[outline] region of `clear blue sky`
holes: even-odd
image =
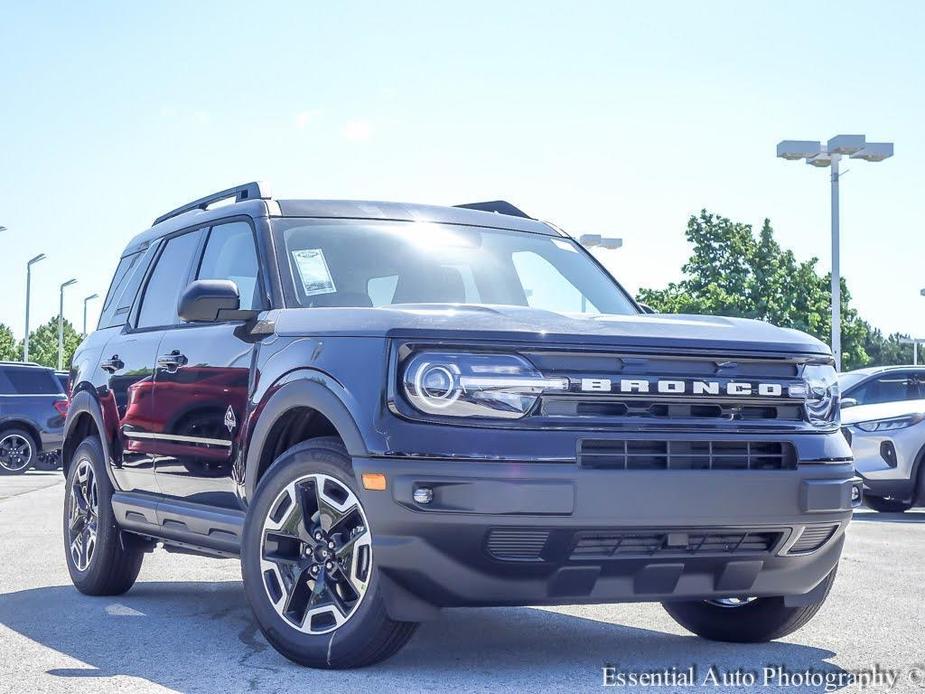
[[[881,164],[851,163],[843,180],[843,269],[862,315],[883,330],[925,334],[925,235],[922,210],[925,157],[924,3],[681,2],[353,3],[6,3],[0,11],[0,223],[10,228],[0,235],[5,271],[0,277],[0,320],[22,336],[26,259],[42,251],[48,254],[33,276],[33,325],[57,313],[57,284],[73,275],[79,282],[66,293],[65,315],[80,326],[82,296],[105,291],[122,245],[161,212],[190,199],[246,180],[265,179],[279,197],[345,197],[448,203],[504,198],[575,233],[597,232],[625,237],[624,249],[606,252],[605,261],[631,290],[676,279],[689,252],[682,235],[688,215],[704,207],[757,226],[768,215],[783,244],[829,268],[828,172],[774,158],[779,139],[825,139],[842,131],[896,141],[896,157]]]

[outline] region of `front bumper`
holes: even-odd
[[[392,617],[418,618],[415,606],[473,606],[681,600],[739,596],[798,596],[810,593],[837,564],[853,507],[858,504],[851,491],[860,485],[850,464],[804,464],[793,470],[681,471],[590,470],[572,464],[479,462],[378,457],[353,459],[356,473],[386,473],[387,491],[360,491],[372,527],[374,556],[384,578]],[[414,491],[422,487],[432,490],[433,500],[426,504],[414,502]]]

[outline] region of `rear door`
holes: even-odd
[[[101,368],[108,373],[108,397],[103,406],[109,408],[108,420],[115,420],[122,453],[121,458],[113,461],[114,473],[121,490],[158,492],[154,471],[154,462],[159,450],[158,439],[164,428],[164,419],[154,400],[154,370],[164,332],[175,322],[176,304],[179,293],[187,281],[203,235],[202,229],[198,229],[171,237],[161,242],[161,247],[152,269],[148,274],[142,294],[125,329],[110,340],[104,349]]]
[[[248,397],[249,378],[255,344],[238,321],[203,324],[182,323],[177,319],[178,324],[165,332],[160,345],[154,380],[155,402],[162,418],[163,436],[159,443],[156,472],[161,493],[179,500],[237,508],[236,486],[232,476],[232,463]],[[208,232],[203,251],[191,279],[227,279],[235,282],[239,291],[241,309],[263,310],[268,304],[260,272],[253,228],[245,220],[214,225]]]

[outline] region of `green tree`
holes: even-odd
[[[828,343],[831,335],[830,296],[830,274],[821,275],[816,271],[817,258],[799,262],[791,250],[782,249],[776,240],[769,220],[765,219],[759,234],[755,236],[751,225],[736,222],[704,210],[689,219],[685,236],[693,248],[691,257],[683,267],[684,278],[661,289],[641,289],[639,299],[657,310],[668,313],[691,313],[753,318],[805,331]],[[851,369],[865,365],[872,360],[868,350],[878,344],[871,336],[871,328],[850,305],[851,295],[842,277],[841,320],[843,369]]]
[[[11,329],[4,324],[0,324],[0,361],[14,361],[21,358],[21,347],[15,339]]]
[[[29,354],[30,360],[46,366],[57,368],[58,346],[58,319],[56,315],[30,333]],[[63,343],[63,365],[65,369],[69,367],[74,353],[82,339],[69,321],[64,320],[63,329],[64,338]]]

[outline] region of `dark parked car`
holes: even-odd
[[[0,362],[0,474],[21,474],[40,462],[49,467],[57,466],[63,438],[63,430],[68,401],[53,370],[39,365],[16,362]]]
[[[240,556],[246,596],[266,639],[294,662],[329,668],[361,666],[387,658],[409,640],[418,622],[434,618],[440,607],[658,601],[683,626],[709,639],[751,642],[782,638],[816,614],[833,583],[848,523],[861,495],[848,444],[839,431],[836,375],[830,350],[809,335],[743,319],[646,314],[585,249],[562,231],[501,202],[444,207],[373,202],[274,200],[254,183],[192,202],[159,218],[124,249],[97,327],[74,354],[64,456],[67,478],[63,539],[71,579],[84,594],[113,595],[129,590],[155,543],[171,551]]]

